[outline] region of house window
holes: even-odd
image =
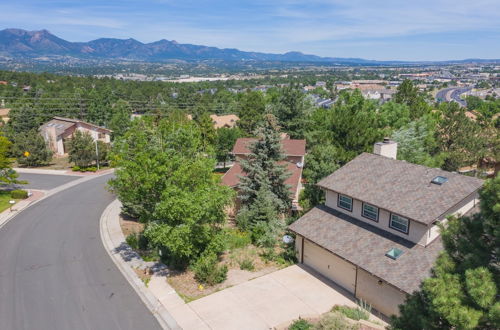
[[[338,207],[350,211],[352,211],[352,198],[348,197],[349,196],[341,195],[339,193],[338,202]]]
[[[398,231],[408,234],[409,224],[409,220],[405,218],[395,214],[391,214],[390,223],[389,222],[389,227]]]
[[[376,221],[378,222],[378,218],[379,210],[378,208],[372,205],[365,203],[363,203],[362,216],[371,220]]]

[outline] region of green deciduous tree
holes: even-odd
[[[77,166],[81,168],[86,168],[92,165],[96,158],[95,146],[94,141],[90,134],[86,132],[84,133],[78,130],[74,134],[72,138],[67,141],[68,152],[69,156],[69,161],[74,163]]]
[[[4,135],[0,135],[0,183],[10,185],[10,184],[21,183],[18,179],[18,175],[12,168],[12,160],[9,156],[10,151],[11,143]]]
[[[215,148],[217,160],[224,163],[224,167],[226,166],[226,162],[230,159],[230,153],[237,139],[243,135],[240,129],[236,127],[234,128],[229,128],[223,127],[216,130],[217,138],[216,136]]]
[[[240,108],[238,111],[238,115],[240,119],[238,122],[238,126],[247,134],[252,134],[255,130],[261,121],[262,123],[266,109],[265,99],[261,92],[248,92],[243,95],[240,104]]]
[[[11,150],[13,155],[17,159],[17,163],[23,166],[38,166],[48,163],[52,158],[52,153],[47,146],[47,143],[37,130],[31,130],[31,131],[14,134],[13,138],[13,142]]]
[[[409,107],[405,104],[401,104],[397,103],[391,101],[384,104],[379,108],[380,126],[384,128],[398,129],[406,125],[410,122],[410,111]]]
[[[435,132],[436,128],[436,122],[431,116],[424,116],[395,131],[392,135],[392,139],[398,143],[398,149],[397,158],[403,160],[416,164],[419,164],[434,168],[439,167],[443,164],[444,155],[439,153],[439,150]]]
[[[290,137],[295,139],[300,138],[304,138],[305,130],[307,127],[309,117],[313,107],[311,103],[303,92],[297,88],[290,86],[280,90],[277,98],[275,102],[272,106],[272,112],[277,118],[282,128],[283,131],[290,135]]]
[[[301,203],[306,210],[313,206],[317,205],[323,202],[325,193],[318,187],[316,185],[320,180],[329,175],[339,168],[338,157],[338,149],[330,144],[320,144],[313,146],[306,156],[305,161],[305,167],[303,171],[303,176],[306,182],[301,199]]]
[[[342,93],[339,97],[339,99],[326,118],[328,141],[339,149],[338,157],[339,163],[343,164],[355,157],[362,152],[369,152],[373,149],[373,144],[384,137],[384,131],[380,129],[381,125],[373,102],[364,99],[360,91],[356,90],[351,93]]]
[[[396,103],[403,104],[407,105],[410,110],[410,118],[413,120],[421,117],[429,112],[430,108],[425,99],[424,95],[420,93],[417,86],[415,86],[411,80],[404,80],[398,87],[393,99]]]
[[[400,307],[401,315],[392,319],[392,329],[500,329],[500,302],[498,293],[500,288],[500,266],[498,258],[500,254],[500,175],[496,178],[486,181],[481,192],[480,212],[470,217],[454,218],[450,219],[447,228],[442,228],[442,237],[445,249],[443,253],[438,259],[434,267],[432,276],[424,281],[419,291],[409,296],[405,303]]]
[[[182,120],[178,121],[170,116],[156,123],[152,118],[134,120],[131,127],[125,135],[116,142],[112,158],[117,167],[116,178],[109,183],[124,206],[124,211],[148,224],[144,234],[152,245],[162,250],[167,261],[177,266],[185,266],[195,261],[207,250],[217,253],[221,253],[220,240],[221,226],[225,220],[224,208],[231,202],[233,191],[229,188],[221,185],[218,178],[213,172],[215,160],[205,153],[201,139],[201,132],[195,123]]]

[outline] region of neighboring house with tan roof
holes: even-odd
[[[75,131],[79,131],[90,134],[94,141],[101,141],[110,144],[112,131],[108,129],[89,123],[79,120],[60,117],[54,117],[54,118],[40,127],[40,133],[44,138],[53,152],[58,155],[63,155],[67,153],[65,143],[68,140],[72,138]]]
[[[290,226],[290,230],[296,233],[296,247],[300,261],[337,283],[357,298],[362,299],[385,315],[399,314],[398,305],[404,302],[407,295],[418,289],[422,280],[428,277],[436,259],[443,249],[438,224],[445,224],[449,215],[460,215],[476,211],[479,200],[478,192],[484,182],[480,179],[396,160],[397,144],[387,139],[375,145],[375,154],[363,153],[329,176],[320,181],[317,185],[325,191],[326,199],[325,205],[314,208]]]
[[[281,140],[282,150],[285,155],[285,159],[279,163],[285,165],[290,175],[285,183],[290,186],[290,192],[292,199],[292,207],[295,209],[299,208],[298,203],[299,194],[302,188],[301,183],[304,160],[306,149],[306,140],[300,140],[290,139],[285,135],[283,139]],[[232,153],[235,156],[236,160],[232,167],[226,172],[222,178],[222,183],[227,186],[237,189],[241,177],[246,175],[241,168],[240,161],[242,159],[246,159],[251,152],[248,147],[257,140],[254,138],[238,138],[233,148]]]
[[[232,128],[236,126],[237,121],[239,121],[239,117],[233,114],[228,114],[230,115],[220,115],[222,116],[214,115],[210,115],[211,120],[212,119],[214,126],[216,129],[225,127],[226,128]]]

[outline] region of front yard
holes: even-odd
[[[170,270],[166,280],[186,302],[189,302],[222,290],[270,273],[288,266],[292,263],[284,256],[285,252],[281,247],[271,248],[266,248],[258,247],[252,244],[249,234],[241,231],[237,229],[228,227],[224,229],[226,237],[226,251],[220,256],[218,265],[222,267],[226,266],[228,270],[226,278],[223,282],[217,284],[211,285],[202,284],[196,279],[195,272],[190,268],[181,271],[177,270]],[[146,261],[159,261],[160,257],[157,252],[141,249],[141,245],[139,235],[144,229],[145,225],[127,217],[121,216],[120,223],[124,236],[127,237],[127,243],[138,252],[141,257]],[[146,283],[149,279],[149,274],[142,270],[135,270],[139,277]]]

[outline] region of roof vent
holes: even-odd
[[[404,252],[400,249],[396,248],[392,248],[384,255],[394,260],[398,259],[403,253]]]
[[[437,176],[431,180],[431,183],[439,185],[441,185],[447,182],[448,180],[448,178],[443,176]]]

